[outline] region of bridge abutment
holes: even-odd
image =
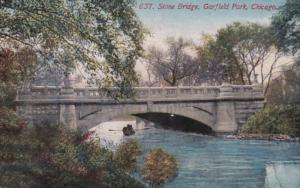
[[[60,104],[60,105],[59,124],[64,125],[70,128],[71,129],[76,130],[77,128],[77,121],[75,104],[70,102],[71,103],[66,103]],[[74,89],[71,85],[70,78],[69,80],[69,75],[66,75],[66,77],[64,81],[64,86],[60,91],[60,99],[68,101],[69,100],[75,99],[75,94]]]
[[[60,105],[60,111],[59,122],[61,125],[65,125],[71,129],[76,130],[77,128],[77,123],[76,114],[75,105]]]
[[[33,119],[32,110],[33,112],[32,104],[27,102],[25,102],[21,105],[17,106],[16,110],[18,115],[26,119],[28,123],[33,124]],[[32,100],[31,92],[30,89],[27,88],[22,91],[22,97],[23,101],[24,99],[28,101]],[[20,100],[19,99],[19,90],[16,97],[16,101]]]
[[[217,103],[216,116],[216,122],[214,126],[214,130],[215,132],[224,133],[233,132],[237,130],[238,126],[236,122],[235,111],[235,106],[233,102],[231,100],[233,97],[233,89],[231,85],[227,84],[223,84],[220,89],[219,100]]]

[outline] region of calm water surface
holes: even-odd
[[[148,129],[143,131],[144,125],[135,125],[135,121],[130,122],[118,121],[116,122],[109,122],[102,124],[95,129],[101,138],[114,144],[118,144],[127,139],[123,137],[122,128],[128,123],[132,124],[137,130],[135,135],[131,137],[138,139],[143,145],[144,152],[148,151],[152,148],[161,147],[176,156],[180,163],[180,167],[178,177],[171,182],[165,185],[166,188],[252,188],[275,188],[279,187],[296,188],[300,188],[300,143],[276,142],[248,140],[247,141],[237,140],[231,140],[218,137],[205,136],[162,129],[147,125]]]

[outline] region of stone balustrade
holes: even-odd
[[[183,99],[188,100],[197,100],[201,99],[206,100],[220,98],[249,98],[262,97],[262,88],[258,85],[223,85],[219,86],[205,86],[183,87],[134,87],[135,94],[132,98],[136,100],[167,100],[171,99],[176,100],[176,99],[181,100]],[[54,99],[60,99],[62,95],[60,87],[44,86],[34,86],[25,92],[19,91],[17,98],[17,101],[20,101],[28,99],[37,100],[41,100],[45,99],[49,100]],[[86,88],[73,88],[73,95],[72,99],[85,100],[112,100],[112,98],[103,90],[96,88],[88,87]]]

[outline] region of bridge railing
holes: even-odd
[[[34,86],[28,89],[22,90],[18,90],[17,99],[17,100],[20,99],[28,97],[30,97],[33,99],[45,99],[45,98],[49,99],[54,98],[58,98],[60,95],[61,88],[60,87],[48,86]]]
[[[254,87],[251,85],[232,85],[233,91],[233,93],[246,93],[253,92]]]
[[[189,98],[210,97],[217,97],[220,91],[219,87],[166,87],[162,88],[156,87],[146,88],[141,87],[139,88],[135,88],[136,93],[136,97],[140,99],[145,98],[154,98],[152,99],[161,98],[184,98],[189,97]]]
[[[136,95],[133,97],[138,100],[147,100],[151,99],[156,100],[181,99],[213,99],[223,97],[245,98],[258,97],[262,97],[262,88],[258,85],[223,85],[221,86],[206,86],[184,87],[136,87],[134,88]],[[19,91],[17,98],[17,100],[20,100],[28,98],[35,99],[59,99],[61,95],[61,89],[63,89],[59,87],[45,86],[32,86],[29,90],[25,91]],[[71,88],[73,93],[72,97],[76,99],[88,99],[111,100],[111,97],[104,91],[94,88],[89,87],[87,88]]]

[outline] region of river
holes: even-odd
[[[206,136],[195,134],[163,129],[153,125],[141,123],[136,124],[135,121],[113,121],[101,124],[94,129],[101,139],[103,143],[114,149],[116,145],[128,139],[128,137],[123,137],[122,128],[128,123],[132,124],[136,131],[136,135],[129,137],[138,139],[143,146],[144,154],[152,148],[161,147],[170,153],[175,155],[180,164],[179,173],[177,177],[171,182],[166,184],[164,188],[261,188],[300,188],[300,143],[250,140],[231,140],[220,137]]]

